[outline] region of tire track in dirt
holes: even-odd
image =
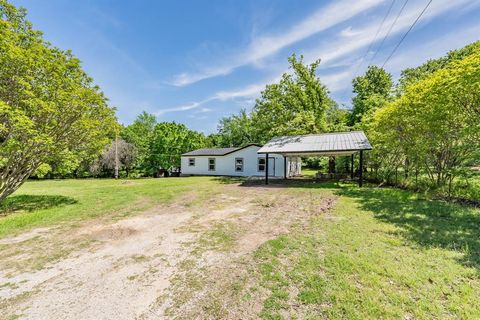
[[[214,194],[198,203],[192,199],[179,200],[176,205],[159,206],[133,217],[124,219],[114,223],[105,219],[88,223],[76,229],[49,237],[48,233],[42,232],[43,240],[53,246],[60,236],[93,240],[89,246],[71,253],[67,256],[39,270],[11,275],[0,269],[0,308],[3,314],[17,314],[23,319],[152,319],[195,316],[200,319],[207,300],[227,288],[224,284],[232,282],[232,278],[245,279],[247,267],[238,272],[244,263],[248,263],[248,256],[263,243],[289,231],[291,225],[305,223],[314,212],[321,212],[333,203],[330,198],[319,198],[313,210],[307,196],[279,189],[261,188],[247,188],[236,185],[222,185],[220,194]],[[236,306],[226,318],[240,314]],[[216,242],[216,236],[229,241],[226,247],[223,242]],[[258,301],[252,300],[253,305],[248,306],[253,312]],[[223,303],[238,303],[227,297]],[[196,283],[197,287],[193,288],[189,285]]]

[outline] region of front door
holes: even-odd
[[[275,157],[269,157],[268,160],[268,175],[271,176],[275,176]]]

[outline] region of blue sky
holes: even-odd
[[[155,114],[159,121],[176,121],[206,133],[215,132],[219,118],[238,112],[242,108],[251,109],[265,84],[275,81],[288,69],[287,57],[293,53],[305,55],[305,62],[323,59],[318,74],[331,91],[331,96],[340,104],[350,107],[352,77],[362,73],[370,62],[381,65],[429,0],[409,0],[394,25],[393,23],[405,0],[396,0],[381,29],[379,27],[393,0],[287,1],[283,0],[138,1],[92,0],[73,1],[69,0],[13,0],[14,4],[27,8],[29,20],[33,22],[35,28],[43,31],[47,40],[62,49],[71,49],[117,109],[120,122],[129,125],[142,110]],[[385,67],[396,79],[403,68],[419,65],[428,59],[438,57],[453,49],[459,48],[480,38],[480,0],[433,0],[426,12]]]

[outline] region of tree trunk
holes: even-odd
[[[410,162],[408,158],[406,158],[405,161],[405,169],[404,173],[405,179],[407,179],[409,175],[409,166]]]
[[[328,162],[329,170],[329,174],[334,174],[336,172],[335,163],[335,158],[336,157],[332,156],[330,157],[329,158],[329,164]]]
[[[115,160],[114,171],[114,175],[115,179],[118,179],[119,175],[119,167],[118,150],[118,138],[116,135],[115,140]]]
[[[25,171],[18,174],[14,174],[8,175],[7,176],[5,180],[1,181],[0,192],[0,202],[1,202],[10,195],[18,189],[28,178],[34,171],[36,167],[35,168],[27,169]]]

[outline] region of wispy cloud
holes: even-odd
[[[354,71],[356,64],[352,62],[352,56],[357,55],[358,57],[355,61],[360,62],[359,58],[362,49],[366,48],[372,40],[372,36],[378,27],[379,19],[375,19],[360,28],[349,27],[339,32],[338,37],[324,45],[305,52],[305,62],[309,63],[320,57],[322,61],[321,67],[323,68],[331,66],[336,63],[342,64],[341,59],[348,59],[348,69],[342,68],[340,71],[322,76],[320,71],[321,81],[326,84],[330,91],[333,92],[344,90],[351,85],[351,80],[354,76]],[[219,91],[206,99],[186,105],[159,110],[158,114],[164,114],[170,112],[186,111],[198,108],[212,101],[224,101],[241,98],[253,98],[258,97],[260,93],[265,87],[269,83],[277,82],[280,78],[280,73],[275,76],[270,78],[265,81],[255,83],[239,88],[233,90]],[[418,14],[424,4],[416,3],[407,8],[399,19],[390,33],[390,38],[407,29]],[[445,3],[434,3],[423,17],[420,23],[424,23],[440,15],[467,4],[469,0],[460,0],[460,1]],[[393,16],[386,20],[385,25],[388,26],[393,22]],[[400,64],[399,59],[393,59],[390,64]],[[473,36],[478,29],[472,28],[470,32]],[[380,34],[377,41],[382,40],[384,30]],[[261,57],[260,53],[256,57]],[[428,58],[424,57],[422,61]]]
[[[247,65],[256,64],[261,60],[278,52],[282,49],[327,29],[346,21],[360,13],[372,8],[386,0],[362,0],[356,1],[342,0],[340,1],[335,1],[330,5],[321,8],[297,24],[288,29],[273,35],[262,35],[254,37],[248,47],[236,56],[227,58],[228,64],[206,67],[198,72],[185,72],[180,74],[175,77],[171,84],[178,86],[183,86],[197,82],[206,79],[218,76],[227,75],[237,68]]]
[[[354,71],[353,68],[349,68],[349,69],[339,72],[331,74],[321,77],[321,81],[326,85],[330,92],[334,92],[348,88],[350,86]]]
[[[416,46],[407,50],[403,51],[401,55],[398,55],[388,62],[389,72],[398,73],[405,68],[414,67],[419,65],[430,59],[445,55],[448,51],[460,48],[472,42],[479,40],[480,28],[480,21],[478,21],[474,24],[462,29],[462,34],[460,38],[458,35],[458,31],[452,31],[440,37]]]
[[[275,81],[277,79],[273,79],[273,80],[267,82],[267,81],[260,83],[249,85],[243,88],[235,89],[237,90],[223,91],[217,92],[212,98],[216,100],[221,100],[223,101],[238,98],[252,97],[258,95],[265,87],[267,83]]]
[[[306,62],[311,62],[320,57],[322,61],[322,66],[327,66],[339,59],[355,53],[370,44],[379,24],[379,20],[374,20],[364,27],[355,29],[348,27],[348,32],[342,31],[337,39],[324,45],[305,52]],[[419,12],[425,4],[417,2],[412,5],[407,7],[394,26],[391,31],[389,37],[394,36],[406,30],[417,16]],[[433,2],[429,9],[419,22],[422,24],[440,15],[467,4],[469,0],[459,0],[461,1],[439,2]],[[393,15],[385,21],[385,26],[390,26],[394,19]],[[380,34],[376,41],[380,41],[384,36],[387,29],[386,27]],[[373,63],[378,63],[378,61],[373,61]]]
[[[156,114],[154,115],[161,116],[167,113],[186,111],[197,109],[210,102],[215,101],[226,101],[238,98],[250,98],[258,96],[263,89],[264,89],[266,84],[275,81],[273,78],[272,80],[259,83],[247,86],[242,88],[226,91],[220,91],[205,99],[187,104],[174,107],[163,108],[154,113]],[[196,112],[207,113],[213,110],[204,106],[203,108]]]
[[[200,101],[174,107],[164,108],[161,109],[155,112],[154,111],[154,115],[159,116],[161,116],[167,113],[186,111],[198,108],[199,107],[211,100],[212,99],[207,99]]]

